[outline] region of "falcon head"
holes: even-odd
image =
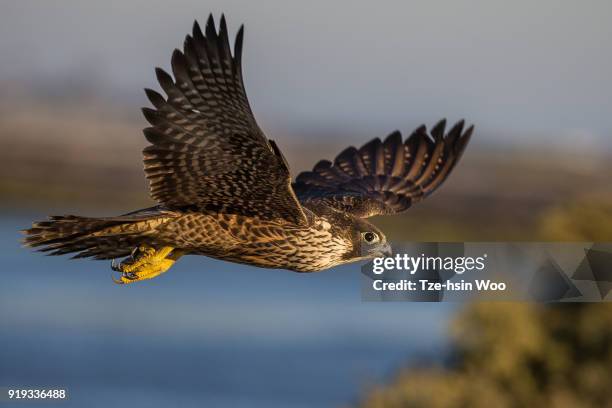
[[[364,219],[345,213],[338,213],[332,222],[334,235],[342,237],[342,241],[349,243],[343,248],[342,259],[341,263],[346,263],[378,257],[384,257],[391,256],[391,247],[384,233],[377,227]]]
[[[353,246],[357,251],[350,254],[354,260],[366,259],[378,257],[386,257],[391,256],[392,253],[390,244],[389,244],[385,235],[380,229],[371,223],[361,218],[354,217],[354,227],[352,239]]]

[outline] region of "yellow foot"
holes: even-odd
[[[156,249],[147,245],[143,245],[138,247],[134,254],[117,265],[114,261],[111,265],[112,269],[121,273],[119,279],[112,278],[117,284],[127,284],[144,280],[151,279],[167,271],[184,252],[171,247],[164,247]]]

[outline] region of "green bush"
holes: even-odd
[[[612,407],[612,307],[606,304],[571,304],[548,306],[513,303],[477,303],[470,306],[457,318],[452,327],[452,363],[447,367],[414,367],[400,372],[391,384],[372,389],[359,406],[366,408],[430,407],[435,408],[458,407],[506,407],[547,406],[560,408],[589,407]]]

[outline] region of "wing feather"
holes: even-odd
[[[143,149],[145,172],[150,184],[151,196],[166,207],[230,213],[272,219],[282,219],[299,224],[307,222],[303,210],[292,189],[289,168],[278,146],[266,138],[254,119],[244,88],[241,65],[243,37],[243,27],[238,31],[232,55],[225,16],[221,17],[218,31],[211,14],[207,22],[204,35],[198,23],[194,23],[192,34],[186,36],[182,51],[177,49],[172,53],[171,64],[172,76],[160,68],[156,68],[157,79],[167,98],[152,90],[146,90],[147,96],[154,108],[143,108],[143,114],[151,126],[143,130],[145,137],[152,144]]]
[[[341,152],[333,163],[325,160],[321,161],[310,171],[299,174],[294,185],[294,189],[302,203],[324,203],[361,217],[367,217],[375,215],[400,213],[408,209],[412,204],[421,200],[437,189],[446,179],[459,160],[473,132],[473,125],[464,131],[464,121],[457,122],[445,136],[446,121],[442,120],[434,126],[429,135],[425,126],[419,126],[403,143],[401,135],[398,131],[393,132],[383,141],[377,138],[367,143],[359,149],[350,147]]]

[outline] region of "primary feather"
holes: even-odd
[[[322,160],[310,171],[299,173],[293,186],[301,202],[323,202],[342,211],[346,211],[363,218],[377,215],[401,213],[436,190],[448,176],[459,160],[473,132],[473,125],[464,131],[464,121],[458,121],[445,136],[445,119],[434,126],[429,136],[424,125],[418,128],[403,142],[399,131],[392,132],[383,142],[378,137],[359,148],[349,147],[339,154],[333,162]]]

